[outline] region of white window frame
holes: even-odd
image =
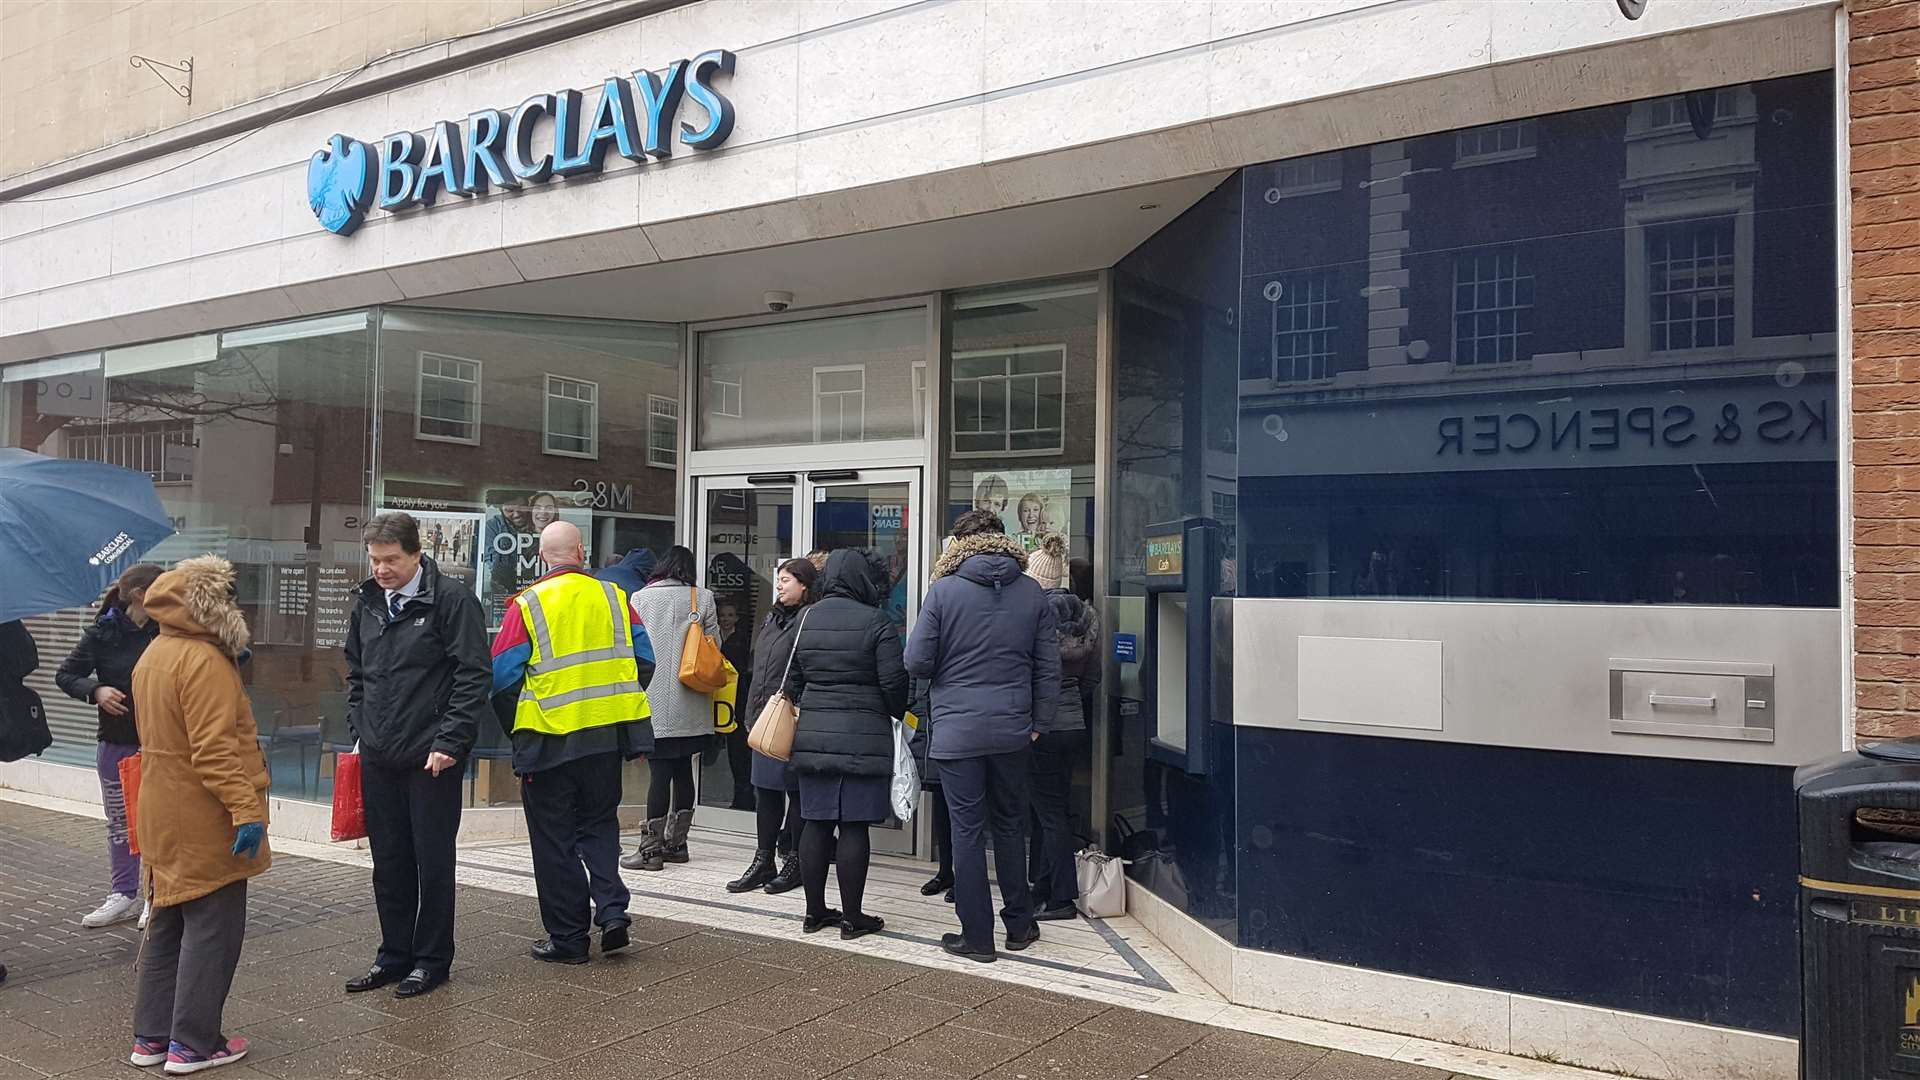
[[[1754,245],[1753,208],[1750,190],[1715,198],[1702,198],[1651,206],[1627,205],[1623,235],[1626,276],[1625,344],[1628,357],[1636,363],[1660,357],[1685,357],[1692,361],[1738,357],[1752,342],[1754,282],[1753,277]],[[1731,345],[1694,347],[1687,350],[1652,350],[1650,273],[1646,229],[1683,220],[1731,216],[1734,220],[1734,340]]]
[[[678,468],[681,449],[682,420],[680,402],[675,398],[662,395],[648,394],[647,399],[647,439],[645,452],[646,463],[649,467],[673,470]],[[656,460],[656,453],[661,449],[654,444],[655,423],[663,418],[672,420],[674,427],[674,436],[670,448],[671,459],[666,461]],[[660,404],[666,404],[672,412],[662,412],[655,407]]]
[[[1520,312],[1534,310],[1535,303],[1519,304],[1517,298],[1520,281],[1533,281],[1518,244],[1506,244],[1460,250],[1454,254],[1452,283],[1451,360],[1455,368],[1485,369],[1530,361],[1533,355],[1528,340],[1534,331],[1520,329]],[[1514,311],[1515,330],[1512,335],[1513,355],[1510,359],[1481,361],[1462,357],[1460,319],[1463,315],[1498,314],[1504,311]],[[1462,309],[1459,300],[1462,267],[1465,260],[1476,260],[1483,257],[1495,258],[1495,276],[1489,282],[1496,289],[1496,303],[1491,307]],[[1511,278],[1516,297],[1515,303],[1508,305],[1499,304],[1497,293],[1501,278],[1498,268],[1498,259],[1508,256],[1512,257],[1514,273]],[[1476,334],[1471,340],[1476,343],[1482,340],[1498,340],[1507,336],[1497,331],[1483,338]],[[1483,283],[1476,275],[1474,282],[1476,286]]]
[[[815,366],[812,370],[814,442],[818,444],[829,441],[824,439],[822,424],[823,419],[821,378],[822,374],[859,373],[861,380],[860,390],[829,391],[833,396],[840,397],[857,394],[860,402],[857,433],[851,438],[846,437],[845,411],[843,406],[840,413],[841,419],[838,438],[830,441],[836,443],[865,441],[866,368],[864,364]]]
[[[1343,185],[1343,158],[1340,150],[1281,161],[1273,166],[1276,183],[1265,190],[1263,197],[1269,205],[1286,199],[1340,191]],[[1291,181],[1287,180],[1290,170],[1296,170]]]
[[[1647,348],[1655,354],[1732,348],[1739,339],[1739,321],[1737,310],[1741,290],[1738,222],[1734,215],[1711,215],[1651,222],[1642,227],[1647,237],[1642,252],[1647,278],[1645,289],[1648,307],[1647,330]],[[1704,288],[1698,286],[1685,290],[1670,290],[1666,296],[1686,295],[1692,298],[1693,313],[1687,319],[1693,344],[1681,347],[1656,348],[1653,343],[1655,328],[1663,324],[1654,308],[1652,235],[1657,230],[1686,230],[1692,240],[1695,253],[1692,261],[1698,266],[1698,240],[1709,228],[1717,234],[1724,232],[1726,247],[1723,253],[1726,270],[1727,285]],[[1697,306],[1698,295],[1722,291],[1726,292],[1727,311],[1708,320],[1699,319]],[[1711,322],[1718,333],[1718,325],[1723,319],[1729,327],[1729,339],[1698,345],[1698,329],[1706,322]]]
[[[1691,134],[1692,125],[1686,111],[1685,93],[1650,99],[1645,103],[1644,124],[1639,130],[1645,134],[1659,134],[1682,131]],[[1751,93],[1741,93],[1747,88],[1730,86],[1717,88],[1714,92],[1714,123],[1751,117],[1751,111],[1745,107],[1751,100]],[[1658,114],[1667,109],[1672,109],[1674,119],[1662,121]]]
[[[743,418],[744,407],[743,378],[727,379],[721,378],[719,372],[709,372],[708,377],[708,395],[709,401],[708,416],[738,419]],[[729,388],[732,396],[732,407],[730,411],[725,407],[728,391],[721,388]]]
[[[546,455],[598,460],[598,441],[601,395],[599,382],[546,372],[543,387],[543,431],[542,450]],[[555,400],[583,403],[579,398],[561,396],[557,398],[553,391],[556,382],[588,387],[592,390],[592,401],[583,402],[590,406],[588,429],[588,449],[584,451],[554,448],[551,441],[556,434],[569,439],[577,437],[567,433],[558,433],[553,429],[552,410]]]
[[[1067,346],[1062,342],[1055,342],[958,351],[952,353],[948,376],[950,387],[948,406],[954,415],[950,438],[951,457],[959,458],[1049,457],[1064,453],[1067,430],[1066,392],[1068,371]],[[962,450],[957,447],[960,435],[987,435],[995,432],[959,430],[959,408],[951,399],[962,383],[1000,382],[1010,388],[1014,379],[1037,378],[1036,374],[988,376],[961,378],[957,376],[958,361],[982,357],[1006,357],[1051,353],[1058,356],[1062,399],[1058,442],[1053,447],[1019,450],[1005,449],[1014,434],[1043,432],[1050,429],[1017,429],[1012,426],[1010,389],[1006,398],[1009,412],[1006,425],[997,433],[1003,436],[1001,449],[979,450]]]
[[[912,367],[911,384],[915,423],[915,438],[924,438],[929,405],[928,364],[924,361],[914,361]]]
[[[429,350],[419,350],[416,359],[415,439],[419,440],[474,446],[480,445],[481,439],[484,391],[484,366],[481,360]],[[424,364],[427,357],[456,361],[474,366],[473,397],[472,437],[463,437],[426,433],[422,430],[424,393]],[[435,378],[453,382],[462,382],[437,373]],[[433,417],[437,422],[448,423],[455,422],[441,417]]]
[[[1305,270],[1283,273],[1268,285],[1280,284],[1281,292],[1269,302],[1271,318],[1269,378],[1277,384],[1296,384],[1325,381],[1334,378],[1332,364],[1338,353],[1338,292],[1334,272]],[[1324,334],[1326,349],[1322,352],[1284,358],[1295,367],[1293,372],[1284,378],[1280,368],[1283,359],[1279,347],[1283,335],[1296,338],[1315,334]],[[1281,328],[1279,315],[1291,311],[1322,311],[1327,325],[1316,327],[1294,327],[1290,316],[1288,328]],[[1293,304],[1293,286],[1301,283],[1323,285],[1323,296],[1317,300],[1310,295],[1304,304]],[[1299,376],[1299,366],[1304,361],[1309,369],[1304,377]],[[1322,369],[1317,375],[1313,369],[1317,361]]]
[[[1538,119],[1530,117],[1457,130],[1453,134],[1453,167],[1460,168],[1534,158],[1538,152]],[[1515,147],[1505,149],[1465,151],[1461,139],[1472,136],[1477,142],[1483,134],[1493,134],[1497,143],[1499,133],[1504,129],[1511,129],[1516,133]]]

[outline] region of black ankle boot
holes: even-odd
[[[741,893],[760,888],[775,879],[774,855],[770,849],[760,849],[755,852],[752,860],[743,875],[726,885],[726,890],[730,893]]]
[[[783,856],[778,873],[766,884],[763,891],[771,896],[791,891],[801,885],[801,873],[799,860],[797,854],[789,852]]]

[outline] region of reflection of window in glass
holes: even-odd
[[[953,452],[960,456],[981,455],[1059,453],[1064,445],[1064,389],[1066,346],[1058,343],[953,353]]]
[[[1674,95],[1652,100],[1649,104],[1651,116],[1650,126],[1655,129],[1667,127],[1691,127],[1692,121],[1687,106],[1688,95]],[[1728,87],[1716,90],[1711,94],[1712,111],[1711,118],[1715,119],[1734,116],[1739,111],[1734,88]]]
[[[718,417],[741,418],[743,414],[743,387],[741,378],[737,373],[716,371],[709,377],[707,398],[710,414]]]
[[[912,372],[912,389],[915,431],[916,438],[924,436],[928,400],[927,365],[923,360],[913,363]]]
[[[1537,123],[1532,118],[1461,130],[1455,134],[1456,165],[1480,164],[1534,157],[1537,151]]]
[[[1263,293],[1271,300],[1273,347],[1272,379],[1281,382],[1295,382],[1330,378],[1335,326],[1334,275],[1329,271],[1304,271],[1285,275],[1267,284]]]
[[[1462,365],[1510,362],[1529,358],[1533,301],[1533,280],[1517,248],[1456,254],[1454,265],[1454,363]]]
[[[1651,225],[1646,228],[1651,348],[1657,352],[1733,345],[1734,339],[1735,261],[1734,250],[1734,221],[1730,216]]]
[[[480,429],[481,384],[481,362],[437,353],[422,351],[419,355],[416,420],[416,438],[478,444]]]
[[[156,483],[190,483],[194,478],[194,422],[188,419],[153,422],[115,423],[110,430],[103,423],[67,427],[62,454],[66,458],[99,461],[146,474]]]
[[[857,441],[864,439],[865,369],[859,365],[820,367],[813,368],[815,437],[817,442]]]
[[[1342,160],[1339,152],[1334,152],[1295,159],[1279,163],[1273,167],[1273,185],[1267,189],[1264,196],[1267,202],[1273,203],[1285,198],[1337,191],[1342,187]]]
[[[598,406],[598,385],[593,382],[548,374],[546,380],[545,451],[551,454],[597,458]]]
[[[679,438],[679,404],[677,400],[656,395],[648,395],[647,445],[647,465],[671,469],[677,466]]]

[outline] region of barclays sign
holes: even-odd
[[[664,77],[645,70],[606,79],[593,109],[585,109],[582,92],[570,89],[533,95],[509,112],[483,108],[462,121],[438,120],[424,134],[406,130],[385,136],[377,147],[338,133],[308,161],[307,202],[322,226],[341,236],[352,235],[373,207],[392,213],[433,204],[443,193],[468,198],[496,189],[517,189],[552,179],[601,171],[609,149],[639,163],[671,156],[675,123],[683,100],[690,98],[706,114],[702,124],[679,123],[680,142],[700,151],[723,145],[734,127],[735,107],[713,86],[717,76],[731,76],[736,59],[730,51],[716,50],[670,64]]]

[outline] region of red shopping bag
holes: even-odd
[[[119,761],[118,765],[127,824],[129,852],[136,857],[140,855],[137,825],[137,812],[141,779],[141,757],[137,753]]]
[[[361,775],[360,755],[356,752],[336,755],[331,826],[331,837],[334,842],[358,840],[367,836]]]

